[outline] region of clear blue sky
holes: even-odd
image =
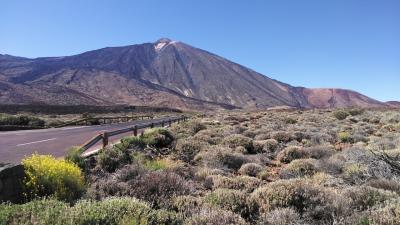
[[[29,57],[69,55],[104,47],[126,45],[154,41],[161,37],[169,37],[212,52],[253,69],[270,77],[296,86],[319,87],[336,87],[353,89],[380,100],[400,100],[400,0],[260,0],[145,0],[141,1],[63,0],[32,1],[8,0],[0,0],[0,53]]]

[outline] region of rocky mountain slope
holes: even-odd
[[[78,55],[63,57],[52,57],[31,59],[6,55],[0,55],[0,104],[18,104],[33,103],[56,104],[84,104],[103,105],[122,104],[160,106],[166,106],[187,109],[207,109],[241,107],[248,108],[263,108],[283,106],[311,108],[344,107],[352,106],[369,107],[382,107],[387,105],[350,90],[332,89],[310,89],[292,86],[272,79],[245,67],[203,50],[188,45],[184,43],[161,38],[158,42],[120,47],[112,47],[86,52]]]

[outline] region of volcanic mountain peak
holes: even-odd
[[[105,48],[67,57],[52,57],[32,59],[0,55],[0,103],[91,104],[128,104],[135,105],[164,106],[182,108],[199,108],[208,109],[218,107],[266,108],[280,106],[311,108],[342,107],[360,106],[365,107],[382,107],[387,105],[352,91],[337,89],[310,89],[292,86],[275,80],[219,56],[186,44],[161,37],[157,42],[118,47]]]
[[[178,42],[176,41],[174,41],[168,38],[162,38],[158,40],[154,43],[154,47],[156,51],[158,51],[162,49],[166,46],[170,44],[174,44]]]

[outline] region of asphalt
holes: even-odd
[[[81,146],[89,140],[100,133],[107,131],[112,131],[150,122],[157,122],[173,117],[163,117],[163,118],[140,120],[124,123],[89,126],[70,127],[35,130],[0,132],[0,162],[18,164],[26,156],[32,155],[33,153],[53,155],[58,158],[62,157],[67,153],[68,149],[74,146]],[[122,137],[132,135],[132,134],[127,133],[116,136],[110,138],[110,144],[118,142]],[[91,150],[102,147],[98,145],[88,150]]]

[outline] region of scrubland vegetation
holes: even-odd
[[[102,119],[101,121],[95,118],[104,117],[119,117],[128,116],[147,115],[160,116],[181,113],[183,112],[177,109],[161,107],[131,106],[96,106],[74,105],[70,106],[58,105],[0,105],[0,131],[5,131],[27,129],[36,129],[61,126],[73,121],[84,119],[91,119],[82,125],[98,125],[102,123]]]
[[[19,205],[7,204],[0,205],[0,224],[177,224],[200,225],[216,224],[220,225],[237,224],[360,224],[364,225],[373,224],[392,225],[400,223],[400,111],[369,111],[354,109],[333,111],[322,110],[300,111],[221,112],[193,118],[186,123],[176,124],[169,128],[156,128],[148,130],[142,137],[129,137],[122,139],[121,143],[102,150],[97,156],[85,160],[79,156],[77,149],[73,149],[65,161],[54,164],[55,159],[34,155],[23,162],[29,172],[25,184],[27,188],[27,203]]]

